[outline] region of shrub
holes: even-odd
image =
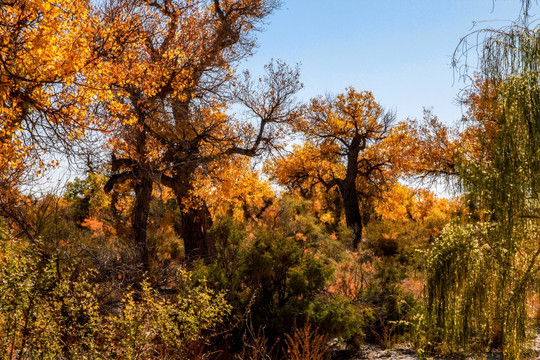
[[[393,256],[380,259],[375,264],[375,271],[365,290],[362,295],[361,301],[372,310],[373,321],[370,322],[365,330],[369,338],[376,341],[385,347],[389,347],[397,341],[399,336],[404,334],[409,330],[410,318],[413,314],[413,310],[415,306],[415,300],[412,293],[405,291],[402,286],[402,282],[406,276],[406,267],[402,266]]]
[[[318,329],[313,327],[309,321],[306,321],[303,327],[293,326],[292,335],[286,334],[287,360],[324,360],[328,349],[327,340],[325,336],[318,333]]]
[[[141,284],[140,290],[126,294],[121,305],[112,312],[105,313],[99,300],[100,286],[92,281],[93,272],[71,271],[71,277],[60,273],[55,258],[44,259],[34,246],[26,246],[20,242],[8,241],[4,236],[0,241],[0,359],[132,359],[136,358],[153,359],[176,359],[195,358],[206,351],[206,344],[213,330],[230,313],[230,306],[224,301],[224,295],[208,289],[202,280],[195,285],[186,271],[180,271],[174,281],[174,285],[169,290],[174,296],[161,294],[146,283]]]
[[[142,283],[142,291],[138,294],[130,293],[123,300],[124,305],[121,315],[110,318],[111,331],[108,338],[109,348],[116,358],[130,359],[134,358],[155,359],[177,359],[192,358],[204,349],[213,328],[220,323],[229,314],[230,308],[225,301],[223,294],[216,294],[207,288],[204,283],[197,286],[192,286],[190,276],[186,271],[180,271],[178,277],[178,292],[176,296],[168,298],[160,294],[146,283]]]
[[[271,224],[263,221],[246,223],[240,223],[229,217],[219,218],[212,230],[212,234],[217,244],[219,255],[214,263],[207,265],[200,264],[195,271],[196,276],[208,278],[210,284],[218,289],[227,291],[227,297],[234,310],[234,321],[243,324],[242,317],[248,313],[253,334],[262,327],[269,344],[279,341],[277,348],[282,349],[284,345],[283,338],[277,339],[283,334],[291,334],[294,320],[301,325],[309,318],[325,336],[337,337],[355,347],[359,346],[363,338],[362,327],[367,318],[361,307],[354,305],[352,301],[339,296],[335,297],[328,291],[337,261],[342,257],[345,248],[336,236],[325,231],[316,218],[305,213],[309,208],[301,201],[296,202],[285,201],[281,205],[284,211],[276,211]],[[233,339],[240,340],[248,330],[246,326],[242,326],[233,333]],[[243,344],[235,343],[232,347],[241,348]]]

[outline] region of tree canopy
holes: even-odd
[[[321,97],[312,99],[304,118],[295,124],[295,129],[307,140],[303,146],[296,146],[291,154],[279,160],[275,166],[275,175],[279,182],[305,194],[313,191],[313,186],[321,186],[328,191],[334,187],[339,189],[343,203],[347,225],[354,230],[353,246],[357,247],[361,239],[363,225],[369,218],[373,200],[390,184],[409,171],[412,149],[406,124],[393,124],[395,117],[390,113],[385,113],[369,91],[358,92],[353,88],[349,88],[346,93],[338,95],[334,98],[325,99]],[[364,214],[360,214],[360,209],[364,209]]]

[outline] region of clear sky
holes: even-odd
[[[270,17],[264,31],[258,37],[259,50],[242,66],[258,73],[271,58],[284,60],[291,64],[300,63],[302,78],[305,87],[299,97],[306,100],[313,96],[326,93],[335,94],[343,92],[348,85],[360,90],[371,90],[380,104],[387,109],[395,110],[399,120],[422,117],[423,107],[432,108],[435,115],[448,124],[457,122],[461,117],[462,110],[454,101],[464,83],[454,82],[454,73],[450,66],[451,56],[462,37],[480,27],[499,27],[508,25],[519,16],[521,5],[520,0],[403,0],[283,0],[283,6]]]

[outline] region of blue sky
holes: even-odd
[[[454,82],[454,73],[450,66],[451,56],[461,37],[480,27],[502,27],[519,16],[520,0],[393,0],[283,0],[283,6],[270,17],[264,31],[258,35],[259,50],[242,66],[258,73],[271,58],[284,60],[291,64],[301,63],[302,81],[305,87],[298,97],[305,100],[320,94],[335,94],[343,92],[347,86],[353,86],[358,90],[371,90],[382,106],[396,111],[398,120],[421,117],[424,107],[431,108],[440,119],[449,124],[457,122],[461,117],[461,108],[455,104],[455,98],[464,83]],[[480,23],[473,27],[475,21]]]

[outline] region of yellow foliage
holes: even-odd
[[[387,220],[397,222],[436,220],[442,220],[449,221],[451,215],[457,211],[460,207],[459,202],[455,199],[438,198],[432,191],[425,189],[420,189],[416,190],[402,184],[396,183],[383,194],[375,203],[375,210],[382,220]]]
[[[360,203],[368,207],[372,200],[400,177],[413,171],[417,152],[414,146],[414,134],[406,123],[392,124],[393,118],[392,114],[384,114],[382,108],[375,100],[372,93],[368,91],[357,91],[351,87],[343,94],[337,95],[335,99],[316,98],[312,100],[304,118],[295,124],[295,129],[303,135],[305,142],[301,145],[294,145],[291,153],[275,161],[267,169],[281,185],[285,185],[291,190],[299,192],[303,196],[311,196],[314,200],[314,207],[323,222],[330,223],[339,220],[329,212],[328,193],[336,187],[342,195],[344,181],[354,181]]]
[[[190,198],[185,199],[187,207],[197,206],[196,202],[200,199],[205,199],[207,206],[211,209],[214,216],[230,214],[234,216],[237,220],[241,221],[257,213],[259,209],[264,208],[275,196],[268,182],[261,179],[261,175],[257,170],[253,169],[249,159],[244,157],[231,157],[215,163],[213,167],[208,171],[199,171],[194,182],[195,187]]]
[[[98,96],[99,91],[93,84],[93,74],[98,66],[94,59],[92,43],[99,23],[90,10],[88,0],[19,0],[0,6],[0,57],[2,64],[0,71],[0,184],[1,190],[8,190],[18,185],[28,173],[28,169],[38,162],[42,165],[35,170],[36,175],[42,174],[44,167],[58,165],[54,163],[45,164],[41,161],[48,145],[42,143],[36,144],[31,132],[40,132],[41,136],[49,133],[60,134],[67,139],[79,138],[95,124],[87,113],[87,108]],[[5,196],[12,195],[11,191],[6,191]]]

